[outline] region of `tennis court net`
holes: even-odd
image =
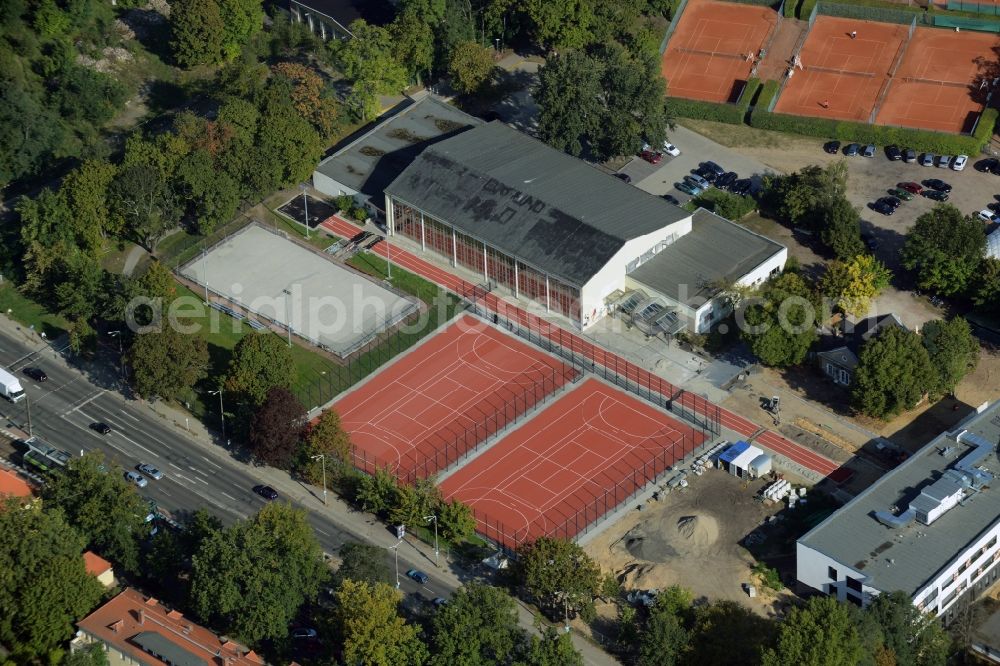
[[[829,73],[841,75],[846,75],[867,78],[874,78],[875,74],[871,72],[865,72],[859,71],[838,69],[819,66],[806,66],[805,69],[809,71],[813,71]]]
[[[907,77],[901,77],[901,81],[911,83],[917,83],[953,87],[966,89],[970,86],[970,82],[965,82],[947,81],[921,78],[917,77]]]
[[[718,57],[739,60],[748,62],[747,53],[729,53],[706,50],[695,49],[683,47],[675,47],[678,52],[714,57]]]

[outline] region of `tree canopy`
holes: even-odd
[[[813,290],[803,277],[793,272],[786,272],[770,279],[762,288],[758,298],[746,301],[738,315],[742,314],[745,325],[741,326],[742,336],[749,344],[754,354],[766,365],[784,367],[801,363],[817,337],[815,327],[818,308]]]
[[[985,235],[982,222],[962,214],[959,209],[950,204],[938,204],[934,208],[918,217],[915,224],[908,232],[902,254],[902,263],[909,270],[914,271],[918,288],[945,296],[961,294],[970,285],[984,257],[985,245]]]
[[[600,590],[600,570],[597,564],[574,542],[546,537],[542,537],[521,547],[518,554],[517,577],[533,598],[552,610],[561,610],[564,605],[570,609],[577,610],[589,605]]]
[[[408,623],[399,615],[398,608],[401,596],[398,591],[383,583],[371,583],[348,580],[343,581],[337,591],[334,617],[344,658],[347,663],[369,666],[419,666],[426,663],[429,655],[426,647],[420,639],[418,628]]]
[[[200,336],[178,332],[171,324],[165,323],[159,330],[138,334],[128,353],[128,363],[132,370],[132,377],[137,393],[144,397],[158,396],[170,400],[176,399],[182,392],[190,389],[207,374],[209,359],[207,343]]]
[[[890,284],[891,272],[878,260],[873,255],[857,254],[845,262],[834,261],[830,264],[820,283],[820,287],[824,294],[833,299],[840,310],[855,317],[863,317],[868,311],[874,298]]]
[[[254,407],[261,405],[268,393],[274,387],[290,388],[294,379],[294,366],[287,344],[275,335],[268,333],[259,334],[251,333],[241,338],[234,348],[225,387],[227,392],[238,395]]]
[[[893,326],[887,328],[864,344],[860,351],[859,362],[852,379],[852,400],[856,408],[867,415],[879,418],[889,417],[914,407],[939,380],[938,376],[919,334]]]
[[[932,320],[924,325],[921,332],[923,343],[928,352],[931,363],[937,373],[937,380],[930,389],[931,393],[938,394],[953,392],[963,377],[974,369],[978,362],[980,350],[979,344],[973,335],[967,320],[961,317],[955,317],[950,320]]]
[[[526,639],[524,630],[519,626],[516,604],[508,594],[499,588],[475,583],[469,583],[459,588],[446,605],[440,608],[434,617],[431,645],[433,655],[429,663],[436,666],[475,666],[479,664],[503,664],[508,662]]]
[[[356,582],[377,583],[389,584],[393,579],[387,560],[387,550],[381,547],[364,543],[349,542],[340,547],[339,553],[342,563],[334,575],[333,583],[336,588],[345,580],[351,580]]]
[[[264,401],[254,413],[250,423],[249,442],[256,459],[269,465],[288,470],[297,452],[304,428],[306,412],[300,401],[287,389],[279,386],[270,389]]]
[[[803,608],[792,608],[783,622],[778,625],[777,645],[764,651],[762,662],[763,666],[855,666],[861,661],[863,646],[858,632],[856,611],[851,605],[841,603],[831,596],[812,597]]]

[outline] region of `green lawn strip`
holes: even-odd
[[[44,332],[47,338],[53,339],[65,333],[69,327],[69,322],[60,315],[48,312],[45,308],[22,294],[13,283],[5,279],[0,285],[0,312],[7,313],[9,317],[26,327],[34,327],[35,331]]]

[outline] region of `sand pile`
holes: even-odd
[[[681,515],[667,515],[657,523],[642,523],[628,532],[622,540],[623,545],[635,558],[652,562],[659,562],[670,558],[696,556],[702,554],[716,543],[719,537],[719,527],[715,518],[706,514],[692,514],[686,513]]]

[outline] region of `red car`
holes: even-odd
[[[642,159],[652,164],[659,164],[662,160],[662,155],[658,152],[650,150],[644,150],[640,155]]]
[[[903,182],[898,184],[898,187],[911,193],[916,195],[921,194],[922,190],[923,190],[922,186],[917,183],[913,182]]]

